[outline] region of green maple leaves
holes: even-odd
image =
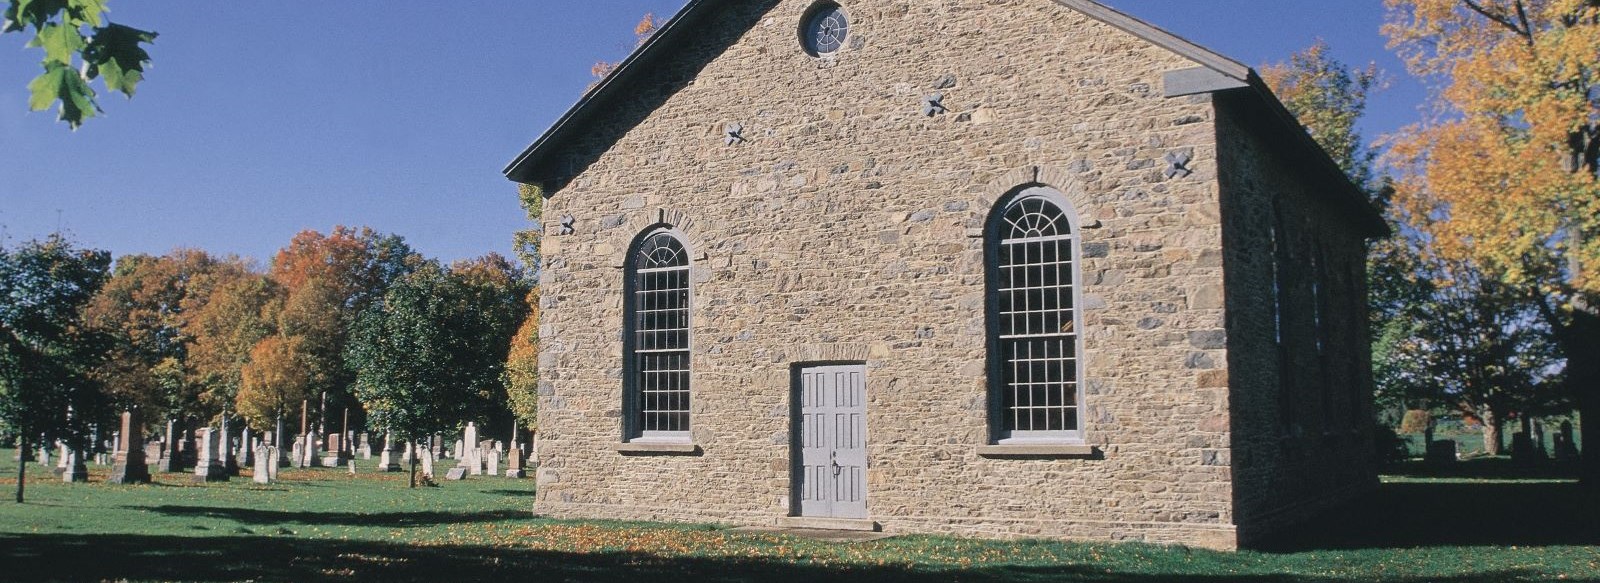
[[[43,49],[45,57],[41,64],[44,72],[29,83],[29,108],[36,111],[48,109],[52,104],[59,103],[59,118],[75,129],[101,111],[89,81],[100,78],[108,89],[132,97],[150,61],[150,55],[141,45],[153,42],[158,34],[110,22],[105,19],[108,0],[8,0],[0,33],[25,32],[31,27],[36,35],[26,46]]]

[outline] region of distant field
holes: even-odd
[[[1561,468],[1526,470],[1497,459],[1458,465],[1447,471],[1412,464],[1399,469],[1373,497],[1285,535],[1268,551],[1224,553],[1136,544],[1078,544],[1049,541],[983,541],[936,537],[900,537],[866,543],[838,544],[779,536],[736,533],[710,526],[551,521],[531,517],[533,481],[483,478],[409,491],[401,474],[377,474],[369,464],[356,477],[335,470],[285,471],[282,483],[260,487],[241,477],[225,484],[195,485],[184,474],[161,474],[152,486],[66,485],[30,464],[27,505],[11,503],[16,467],[9,449],[0,452],[0,581],[431,581],[435,582],[694,581],[912,581],[1153,583],[1158,582],[1403,582],[1600,581],[1600,512]],[[97,482],[107,468],[92,468]]]

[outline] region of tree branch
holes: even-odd
[[[1522,14],[1522,26],[1507,16],[1488,9],[1474,0],[1461,0],[1462,4],[1471,10],[1498,24],[1520,36],[1531,46],[1533,45],[1533,37],[1531,29],[1525,28],[1526,22],[1526,15],[1521,0],[1517,0],[1516,4],[1518,12]]]

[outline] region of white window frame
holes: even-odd
[[[624,368],[622,441],[626,443],[649,444],[683,444],[692,442],[691,433],[693,426],[693,334],[692,327],[694,300],[693,269],[694,265],[692,251],[685,237],[669,225],[656,225],[641,232],[630,247],[626,262],[623,315]],[[683,290],[686,294],[684,324],[685,348],[654,350],[641,349],[637,344],[639,328],[635,321],[640,308],[637,297],[640,292],[641,274],[682,271],[684,280]],[[682,412],[687,417],[687,428],[680,430],[645,430],[643,399],[646,389],[642,384],[640,355],[664,352],[682,352],[687,368],[687,394]],[[647,242],[660,234],[673,238],[684,254],[684,265],[662,268],[641,268],[641,250]]]
[[[985,314],[987,348],[990,440],[997,445],[1077,445],[1086,443],[1085,355],[1084,348],[1081,223],[1075,207],[1066,196],[1056,189],[1040,184],[1020,186],[1001,199],[991,212],[984,234],[986,295]],[[1006,375],[1002,343],[1027,338],[1028,334],[1002,336],[1000,321],[1001,268],[998,251],[1003,244],[1029,241],[1067,241],[1071,256],[1070,277],[1072,308],[1072,328],[1071,341],[1074,376],[1072,380],[1075,391],[1074,412],[1075,428],[1062,430],[1020,430],[1008,427],[1014,407],[1007,407],[1004,395],[1014,384]],[[1056,207],[1067,222],[1068,234],[1043,238],[1005,239],[1003,229],[1010,227],[1004,218],[1017,205],[1040,199]],[[1063,338],[1058,333],[1031,336],[1035,338]]]

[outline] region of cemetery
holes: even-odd
[[[536,518],[529,510],[534,481],[485,475],[418,489],[408,488],[403,472],[383,472],[377,456],[365,461],[357,454],[355,475],[343,469],[282,467],[272,484],[259,484],[248,468],[229,482],[194,482],[192,473],[152,472],[152,482],[132,485],[109,484],[112,467],[88,463],[88,483],[34,480],[28,505],[0,505],[0,557],[5,581],[483,581],[813,581],[834,576],[893,581],[1035,581],[1142,583],[1161,581],[1477,582],[1596,580],[1599,509],[1585,501],[1565,470],[1517,468],[1504,460],[1480,460],[1442,468],[1412,462],[1395,468],[1372,498],[1328,514],[1266,550],[1229,553],[1141,544],[977,540],[920,536],[841,542],[707,525],[569,521]],[[0,486],[9,485],[15,473],[14,449],[0,449]]]

